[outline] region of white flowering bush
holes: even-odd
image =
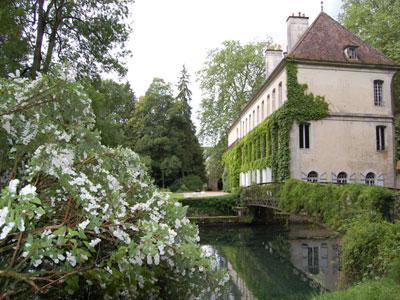
[[[144,298],[185,299],[194,298],[207,291],[221,289],[227,279],[225,274],[211,274],[210,260],[203,254],[198,244],[198,230],[186,217],[186,209],[176,202],[167,198],[156,190],[145,172],[137,154],[126,148],[108,148],[100,144],[99,134],[93,130],[95,121],[90,101],[81,85],[73,80],[59,76],[40,76],[34,81],[16,77],[11,80],[0,79],[0,126],[7,143],[1,146],[7,155],[9,168],[2,171],[2,186],[0,202],[0,298],[13,297],[24,297],[45,294],[50,297],[80,296],[84,298],[106,297],[111,298]]]

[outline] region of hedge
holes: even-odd
[[[196,198],[185,198],[179,200],[183,206],[188,206],[188,216],[231,216],[236,215],[234,208],[238,205],[239,195],[237,194],[228,194],[230,195],[218,196],[214,197]]]

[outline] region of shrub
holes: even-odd
[[[239,197],[238,194],[230,194],[228,195],[215,197],[197,198],[186,198],[179,200],[183,206],[188,206],[188,216],[223,216],[236,215],[235,208],[238,204]]]
[[[0,298],[17,297],[41,298],[76,297],[135,298],[159,298],[167,293],[170,298],[188,298],[202,292],[205,286],[215,287],[218,283],[209,272],[211,268],[209,260],[205,258],[198,244],[198,229],[185,217],[186,211],[180,204],[163,196],[152,185],[137,154],[126,148],[109,148],[101,145],[99,133],[93,131],[95,122],[90,100],[80,84],[67,78],[40,76],[35,81],[19,78],[12,80],[0,79],[0,128],[7,137],[6,155],[16,168],[2,170],[3,187],[0,198]]]
[[[178,192],[197,191],[201,191],[204,183],[200,177],[196,175],[189,175],[176,180],[170,187],[171,191],[174,192]]]
[[[284,210],[295,213],[300,211],[304,211],[311,216],[320,216],[325,223],[336,229],[349,222],[355,217],[364,216],[369,219],[389,218],[393,209],[394,201],[394,192],[384,187],[370,186],[359,184],[349,184],[345,185],[327,184],[310,183],[293,179],[288,179],[280,188],[276,195],[279,205]]]
[[[330,293],[325,293],[319,296],[316,296],[311,299],[315,300],[379,300],[383,299],[388,300],[394,300],[399,299],[400,291],[400,285],[396,282],[391,279],[385,278],[386,279],[374,280],[370,280],[353,286],[347,289]]]
[[[392,260],[391,256],[388,252],[393,249],[386,248],[387,242],[395,238],[394,230],[394,225],[386,222],[372,222],[365,220],[358,220],[350,225],[345,234],[342,241],[341,256],[343,270],[347,281],[351,283],[360,281],[365,278],[374,278],[377,276],[381,276],[387,273],[389,264],[388,260]]]

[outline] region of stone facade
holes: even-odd
[[[392,187],[396,187],[396,172],[392,85],[393,76],[400,68],[394,63],[346,30],[342,26],[322,12],[308,30],[306,24],[309,20],[303,16],[288,18],[288,30],[296,29],[295,33],[288,32],[290,46],[289,53],[279,63],[275,60],[278,52],[268,52],[266,60],[271,61],[270,53],[274,56],[274,70],[268,69],[266,82],[255,96],[242,111],[238,119],[232,124],[228,137],[228,147],[232,146],[282,105],[287,100],[286,66],[288,61],[296,63],[298,71],[297,75],[299,83],[308,85],[307,92],[324,97],[329,106],[329,116],[319,121],[311,121],[306,124],[294,124],[290,133],[290,176],[297,179],[324,182],[364,183]],[[271,168],[265,168],[240,174],[240,186],[247,186],[253,183],[273,182]],[[324,44],[334,45],[325,50]],[[350,49],[357,56],[352,59]]]

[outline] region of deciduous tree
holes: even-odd
[[[18,25],[15,30],[11,30],[11,34],[6,35],[7,39],[0,42],[0,46],[5,43],[10,43],[10,36],[17,42],[27,42],[29,47],[25,56],[26,62],[19,57],[18,61],[25,66],[24,71],[34,78],[38,72],[47,73],[53,64],[60,63],[67,63],[76,71],[77,75],[92,75],[97,74],[101,71],[115,71],[120,74],[126,73],[126,67],[122,64],[122,60],[128,53],[125,46],[130,30],[127,21],[130,6],[133,4],[133,0],[82,0],[78,1],[58,0],[12,0],[2,2],[0,13],[7,11],[12,12],[11,17],[0,21],[0,34],[11,27],[14,23]],[[9,58],[13,57],[13,53],[6,52]]]
[[[202,70],[198,73],[201,86],[204,97],[201,103],[200,130],[200,134],[201,140],[208,144],[215,145],[223,136],[227,134],[228,128],[237,116],[243,106],[250,98],[250,97],[264,81],[264,75],[265,65],[263,53],[266,47],[273,47],[271,40],[266,42],[243,44],[237,41],[225,41],[222,47],[212,50],[209,54]]]
[[[96,127],[101,133],[102,143],[107,146],[114,147],[121,145],[127,145],[128,135],[128,122],[133,113],[135,102],[135,96],[129,84],[130,83],[121,84],[111,80],[105,80],[98,79],[94,80],[85,80],[86,85],[86,89],[92,100],[92,105],[96,118]]]

